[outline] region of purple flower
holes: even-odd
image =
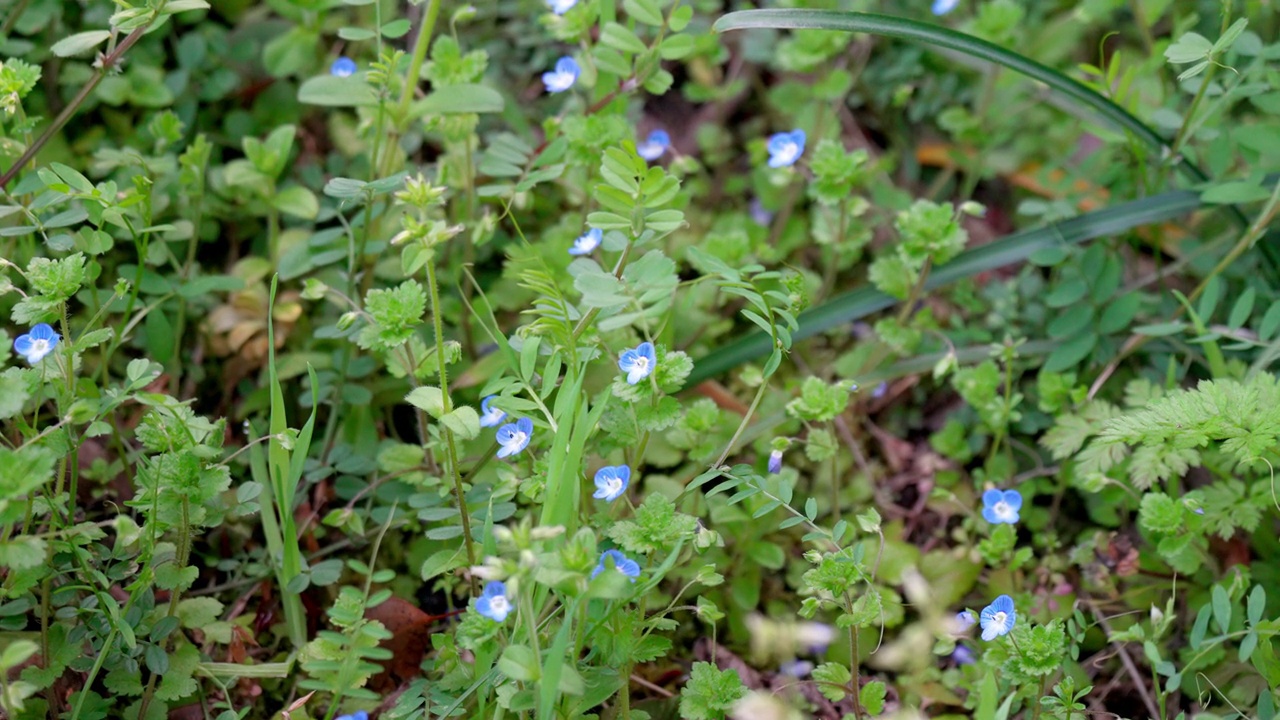
[[[768,462],[768,471],[773,474],[776,474],[780,472],[782,465],[783,450],[775,449],[771,451]]]
[[[952,655],[952,660],[958,665],[966,665],[973,664],[975,660],[973,652],[963,645],[957,645]]]

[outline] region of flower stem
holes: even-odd
[[[448,384],[446,354],[444,350],[443,327],[439,291],[436,279],[434,258],[426,264],[426,275],[431,302],[436,354],[442,399],[442,414],[447,415],[454,411]],[[441,426],[445,436],[449,471],[453,479],[455,499],[461,520],[464,540],[469,566],[476,566],[476,557],[469,516],[458,463],[458,457],[453,432],[446,426]],[[476,581],[474,576],[470,576],[472,594],[476,592]]]
[[[119,63],[125,52],[133,46],[151,26],[152,22],[148,22],[131,31],[113,51],[102,58],[101,66],[41,135],[13,164],[7,171],[0,175],[0,188],[4,188],[18,173],[25,164],[32,161],[39,152],[61,129],[71,118],[109,71]],[[158,9],[154,19],[160,13]]]

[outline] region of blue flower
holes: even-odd
[[[491,395],[483,399],[481,405],[482,413],[480,417],[480,425],[483,427],[492,427],[501,423],[506,418],[506,413],[500,409],[491,406],[490,403],[497,396]]]
[[[602,231],[597,228],[592,228],[576,239],[573,245],[568,251],[570,255],[585,255],[589,254],[599,247],[602,241]]]
[[[958,665],[964,665],[973,664],[975,661],[972,651],[964,645],[957,645],[952,655],[952,660]]]
[[[530,441],[533,430],[532,421],[526,417],[500,427],[496,434],[496,440],[501,447],[497,453],[497,457],[502,458],[517,454],[527,447]]]
[[[353,713],[341,715],[336,717],[335,720],[368,720],[368,712],[361,710]]]
[[[60,335],[54,331],[52,327],[45,323],[40,323],[31,328],[29,332],[14,339],[13,344],[14,352],[22,356],[33,366],[54,350],[60,340]]]
[[[768,227],[772,222],[774,214],[766,208],[759,198],[753,198],[749,205],[749,215],[752,221],[757,225],[763,227]]]
[[[497,622],[503,622],[514,607],[506,595],[505,583],[498,581],[492,581],[487,583],[481,595],[476,601],[476,609],[478,613]]]
[[[653,371],[656,364],[656,355],[654,345],[650,342],[643,342],[635,348],[624,351],[619,358],[619,368],[627,374],[627,382],[632,385],[649,376]]]
[[[778,133],[771,136],[768,141],[767,148],[770,157],[767,165],[772,168],[779,168],[793,165],[802,155],[805,149],[806,135],[803,130],[797,129],[789,133]]]
[[[577,4],[577,0],[546,0],[547,4],[552,12],[557,15],[563,15],[571,9]]]
[[[645,142],[638,145],[636,149],[639,156],[643,159],[651,162],[661,157],[670,146],[671,141],[669,135],[666,131],[659,129],[651,132]]]
[[[356,62],[350,58],[345,56],[339,56],[332,64],[330,68],[330,74],[337,77],[348,77],[353,75],[358,69]]]
[[[806,677],[814,670],[814,665],[811,661],[794,659],[783,663],[779,667],[779,673],[783,675],[799,679]]]
[[[630,468],[624,464],[617,466],[606,466],[599,469],[594,476],[594,482],[597,489],[593,494],[593,498],[602,499],[608,502],[614,501],[624,493],[628,486],[631,473]]]
[[[980,620],[982,631],[981,637],[986,642],[1009,633],[1014,626],[1017,616],[1012,599],[1007,595],[1000,595],[988,606],[981,611]]]
[[[886,381],[882,381],[872,392],[872,397],[876,399],[882,398],[887,394],[888,386]]]
[[[564,56],[557,61],[554,71],[543,73],[542,79],[548,93],[558,93],[567,90],[574,85],[580,74],[580,67],[572,57]]]
[[[1002,491],[994,488],[985,491],[982,497],[984,506],[982,512],[984,519],[993,524],[1016,524],[1020,519],[1019,511],[1023,502],[1020,493],[1014,490]]]
[[[769,473],[776,474],[780,472],[782,465],[783,450],[775,449],[770,454],[768,462],[768,469]]]
[[[932,12],[937,16],[945,15],[955,9],[959,5],[959,0],[934,0],[932,7]]]
[[[968,630],[976,624],[977,620],[972,612],[968,610],[965,610],[958,613],[955,617],[960,632],[964,632]]]
[[[614,569],[635,581],[635,578],[639,576],[640,570],[639,564],[628,558],[621,552],[617,550],[608,550],[602,553],[597,566],[592,572],[590,576],[593,579],[607,569],[606,560],[611,558]]]

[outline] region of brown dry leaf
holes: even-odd
[[[369,687],[375,692],[384,694],[394,689],[399,683],[418,676],[423,658],[430,645],[431,626],[439,617],[428,614],[406,600],[394,596],[366,612],[366,618],[380,622],[393,635],[381,645],[393,653],[393,657],[383,663],[384,671],[371,679]]]

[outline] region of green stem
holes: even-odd
[[[440,10],[441,0],[429,0],[427,8],[415,42],[411,61],[397,109],[396,118],[397,122],[403,122],[419,80],[421,68],[423,64]]]
[[[38,153],[69,120],[87,99],[105,75],[117,65],[127,50],[133,46],[151,26],[151,21],[135,29],[111,52],[103,57],[99,68],[89,80],[41,135],[19,158],[7,171],[0,175],[0,188],[4,188],[18,173],[24,165],[33,160]],[[152,21],[163,7],[163,0]]]
[[[426,264],[426,274],[431,303],[436,354],[442,399],[442,415],[452,414],[453,408],[448,382],[446,355],[444,349],[443,326],[439,292],[435,270],[434,258]],[[453,479],[455,499],[458,506],[469,565],[473,566],[477,563],[468,510],[465,498],[453,432],[446,426],[442,426],[446,441],[446,446],[450,473]],[[475,578],[471,575],[472,591],[475,592]]]
[[[1189,131],[1196,113],[1210,86],[1219,67],[1217,63],[1213,61],[1211,56],[1208,68],[1203,76],[1202,81],[1185,116],[1171,147],[1173,157],[1179,157],[1183,145],[1189,138]],[[1220,35],[1225,33],[1229,26],[1230,18],[1228,13],[1224,12],[1220,31]]]
[[[747,411],[724,450],[712,467],[717,468],[721,467],[725,462],[753,417],[757,408],[769,386],[768,381],[763,381],[760,385]]]

